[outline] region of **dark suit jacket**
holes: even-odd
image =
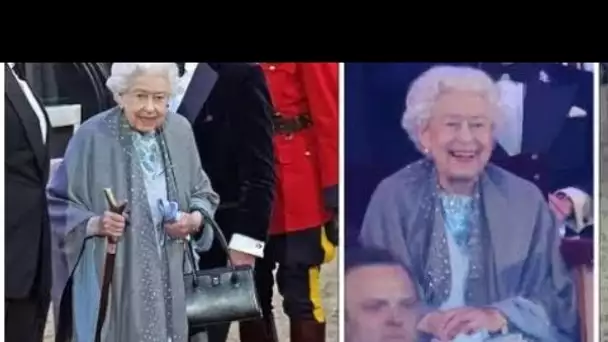
[[[5,298],[23,298],[32,294],[49,296],[51,283],[50,244],[50,231],[45,190],[49,171],[49,152],[43,143],[38,119],[16,79],[5,63],[5,214]],[[46,119],[50,131],[50,125]]]
[[[13,70],[21,69],[21,73],[35,92],[40,96],[39,102],[50,105],[80,104],[82,113],[82,123],[92,116],[116,106],[111,93],[104,84],[109,74],[111,63],[16,63]],[[61,158],[64,154],[69,140],[73,134],[73,126],[55,127],[49,130],[50,141],[49,148],[51,158]]]
[[[193,125],[202,164],[210,179],[214,190],[220,195],[221,203],[216,215],[217,222],[226,232],[228,240],[233,233],[242,234],[260,241],[266,241],[275,183],[272,137],[272,109],[271,100],[261,68],[255,64],[241,63],[208,63],[217,74],[218,78]],[[181,103],[187,102],[190,95],[187,91]]]
[[[556,63],[517,63],[507,69],[495,65],[486,67],[493,77],[499,78],[501,73],[508,72],[512,80],[526,83],[526,95],[524,99],[524,116],[522,154],[517,156],[509,157],[500,146],[495,149],[492,160],[501,166],[535,183],[545,194],[570,186],[578,187],[593,197],[593,73],[564,67]],[[578,106],[586,111],[587,115],[583,117],[567,117],[572,106]],[[549,77],[549,83],[540,82],[538,75],[542,69]]]

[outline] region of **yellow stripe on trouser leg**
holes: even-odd
[[[325,316],[322,303],[320,284],[320,266],[314,266],[309,269],[308,273],[309,287],[309,298],[312,304],[313,308],[313,316],[315,320],[319,323],[325,323]]]
[[[331,243],[327,237],[326,233],[326,229],[324,225],[322,226],[321,227],[321,246],[324,253],[324,256],[323,263],[328,263],[332,261],[335,257],[336,253],[336,246]]]

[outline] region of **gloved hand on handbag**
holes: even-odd
[[[182,212],[177,209],[177,203],[164,200],[159,200],[159,208],[163,216],[165,224],[164,225],[168,235],[174,238],[185,238],[191,234],[196,234],[199,230],[202,224],[203,217],[199,212],[187,213]]]

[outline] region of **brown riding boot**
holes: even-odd
[[[241,342],[279,342],[277,335],[274,319],[273,315],[269,316],[269,317],[257,320],[239,322],[239,333]]]
[[[325,323],[320,323],[313,320],[290,320],[290,342],[325,342]]]

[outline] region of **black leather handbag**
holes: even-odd
[[[188,321],[192,330],[215,324],[258,319],[262,317],[262,312],[255,285],[253,267],[247,265],[235,266],[229,256],[226,238],[217,224],[213,219],[205,215],[205,222],[211,225],[215,236],[220,242],[227,256],[229,266],[205,270],[200,270],[195,260],[193,248],[189,240],[185,242],[187,256],[192,266],[193,272],[184,274],[184,279],[186,299],[186,309]]]

